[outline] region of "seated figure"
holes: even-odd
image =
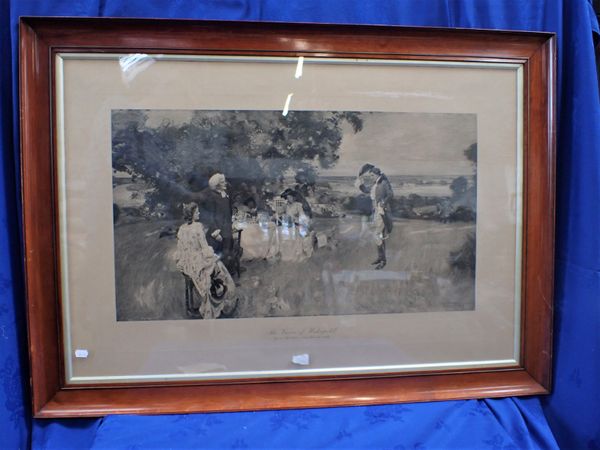
[[[212,248],[207,242],[205,228],[200,221],[198,205],[194,203],[184,204],[183,210],[185,222],[179,229],[177,233],[177,268],[182,272],[185,282],[185,294],[187,315],[191,317],[201,317],[205,319],[212,319],[231,314],[237,305],[237,299],[235,295],[235,285],[231,276]]]

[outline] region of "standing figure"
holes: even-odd
[[[231,314],[237,305],[237,300],[235,296],[235,285],[229,273],[206,240],[205,227],[199,221],[200,216],[197,204],[188,202],[183,208],[185,223],[181,225],[177,233],[177,250],[176,261],[178,270],[184,275],[186,308],[188,316],[212,319]]]
[[[229,270],[232,273],[236,264],[234,252],[234,243],[232,225],[232,208],[230,199],[227,193],[227,184],[224,174],[216,173],[208,179],[208,187],[202,192],[201,205],[201,209],[202,220],[207,229],[206,232],[208,242]]]
[[[378,168],[370,164],[365,164],[360,169],[356,183],[361,191],[365,193],[369,193],[372,201],[372,211],[373,223],[377,247],[377,259],[372,263],[377,270],[382,269],[387,264],[385,242],[389,235],[393,227],[393,221],[391,213],[391,201],[393,197],[393,191],[390,182],[384,173]]]
[[[301,203],[295,200],[293,195],[290,194],[286,196],[285,214],[288,227],[289,226],[299,226],[302,218],[306,217]]]

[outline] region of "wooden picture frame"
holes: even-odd
[[[555,37],[550,33],[400,27],[166,20],[41,18],[29,17],[20,21],[20,83],[23,228],[33,415],[40,418],[102,416],[108,414],[156,414],[359,405],[546,394],[551,385],[554,235],[555,136]],[[426,62],[513,65],[522,73],[522,207],[520,260],[520,307],[515,311],[518,361],[513,365],[411,369],[403,371],[329,373],[300,376],[290,374],[218,379],[143,380],[71,383],[67,378],[64,334],[70,325],[64,315],[64,267],[68,268],[61,241],[66,230],[61,224],[61,163],[58,150],[63,139],[57,105],[57,55],[84,54],[104,55],[129,53],[151,55],[201,55],[230,57],[342,59],[350,60]]]

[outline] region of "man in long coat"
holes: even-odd
[[[231,273],[233,262],[233,250],[232,211],[231,202],[226,190],[227,186],[225,176],[219,172],[210,177],[207,188],[202,191],[202,195],[199,204],[201,209],[200,214],[200,219],[206,228],[206,234],[208,243],[214,249],[215,253],[221,256],[221,259]]]
[[[370,164],[365,164],[360,169],[357,180],[357,185],[362,192],[370,194],[372,205],[373,226],[375,234],[377,249],[377,259],[372,263],[377,270],[382,269],[387,264],[385,243],[393,227],[393,221],[391,211],[391,203],[393,196],[393,191],[390,182],[384,173],[378,168]]]

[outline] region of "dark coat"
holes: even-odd
[[[375,195],[375,204],[373,206],[373,210],[375,210],[376,204],[383,206],[384,214],[383,218],[386,232],[391,232],[393,225],[393,221],[391,209],[391,204],[393,197],[393,190],[387,177],[382,173],[376,182]]]
[[[207,188],[202,191],[201,197],[198,203],[200,211],[200,220],[205,226],[207,230],[207,239],[210,245],[217,251],[223,250],[223,246],[230,247],[232,240],[232,210],[231,201],[228,196],[222,197],[220,193]],[[222,242],[215,240],[211,235],[216,229],[220,230],[221,237],[224,238]]]

